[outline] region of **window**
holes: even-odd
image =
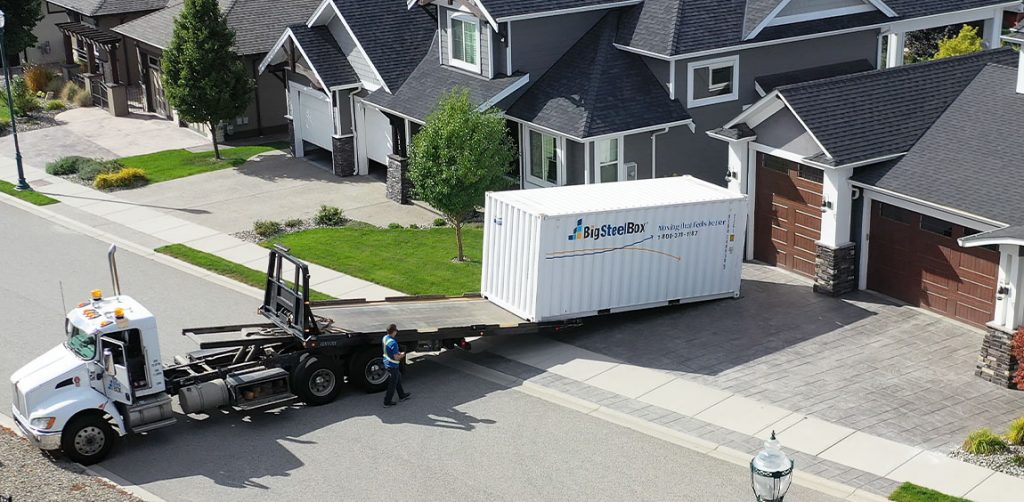
[[[933,217],[922,215],[920,228],[925,231],[948,237],[953,237],[954,224]]]
[[[530,168],[529,173],[532,183],[543,185],[560,185],[559,169],[558,138],[532,130],[529,133],[529,150]]]
[[[599,183],[620,181],[619,142],[618,138],[612,139],[602,140],[596,141],[596,157],[598,174],[597,178]]]
[[[449,23],[449,59],[452,66],[476,72],[480,72],[479,35],[479,19],[466,15],[458,14],[451,17]]]
[[[895,206],[883,203],[879,203],[880,205],[879,212],[880,216],[886,219],[903,224],[910,224],[913,220],[913,213],[905,209]]]
[[[788,176],[790,168],[794,166],[795,163],[782,158],[768,155],[762,155],[763,163],[763,167]]]
[[[688,90],[687,103],[688,107],[696,107],[731,101],[738,99],[739,73],[739,60],[737,55],[718,59],[691,63],[688,64]]]
[[[824,171],[810,166],[800,165],[798,174],[800,178],[817,183],[823,183],[823,175]]]

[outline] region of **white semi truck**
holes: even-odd
[[[13,373],[13,417],[24,434],[39,448],[64,451],[71,459],[89,465],[106,457],[118,436],[147,432],[176,423],[171,397],[177,396],[181,412],[195,414],[225,408],[251,411],[297,400],[313,406],[333,402],[345,380],[371,392],[385,388],[388,374],[383,365],[381,339],[389,322],[399,325],[398,341],[405,353],[469,347],[466,337],[549,332],[579,326],[582,319],[622,311],[738,296],[747,212],[746,197],[689,177],[488,194],[482,283],[484,295],[397,297],[374,302],[362,300],[310,302],[308,267],[282,247],[270,250],[265,294],[259,310],[268,323],[186,329],[182,333],[197,342],[199,350],[163,362],[155,318],[143,305],[120,292],[113,245],[108,254],[114,295],[105,297],[99,290],[65,315],[66,341]]]

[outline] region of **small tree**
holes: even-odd
[[[945,39],[939,42],[938,49],[935,59],[939,59],[979,52],[983,49],[982,40],[978,33],[978,29],[972,26],[964,25],[958,34],[954,37]]]
[[[185,0],[183,9],[174,22],[173,34],[169,47],[163,53],[162,64],[165,95],[168,101],[186,121],[205,124],[210,128],[216,158],[221,159],[217,138],[217,125],[244,113],[252,98],[254,90],[254,83],[250,74],[234,50],[235,33],[228,27],[226,17],[220,11],[217,0]]]
[[[457,261],[465,261],[462,234],[463,225],[476,208],[483,205],[486,192],[509,187],[509,166],[516,154],[513,143],[506,133],[504,118],[495,109],[479,113],[470,102],[468,90],[456,89],[443,96],[436,108],[428,117],[425,125],[413,139],[410,154],[409,175],[416,196],[440,211],[455,229],[458,249]]]
[[[33,31],[38,21],[43,19],[41,0],[0,0],[0,11],[4,11],[5,17],[4,37],[5,50],[8,55],[18,54],[30,47],[35,46],[38,40]]]

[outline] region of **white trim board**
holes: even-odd
[[[328,5],[332,8],[336,16],[342,24],[351,38],[357,49],[361,52],[380,84],[386,92],[392,93],[385,80],[384,80],[366,51],[359,40],[356,36],[333,0],[324,0],[307,22],[306,25],[311,28],[316,25],[316,22]],[[329,22],[329,17],[324,23]]]

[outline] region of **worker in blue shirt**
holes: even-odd
[[[411,397],[411,393],[406,393],[403,388],[401,382],[400,361],[405,358],[405,353],[400,352],[399,344],[395,338],[398,332],[396,324],[391,324],[388,328],[382,340],[384,365],[388,370],[389,374],[388,387],[384,400],[384,407],[390,407],[396,404],[393,399],[396,389],[400,401],[405,401]]]

